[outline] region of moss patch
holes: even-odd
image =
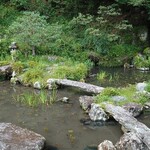
[[[77,80],[77,81],[81,80],[83,81],[87,75],[88,71],[88,66],[86,63],[78,62],[70,60],[67,60],[63,58],[59,57],[56,59],[50,59],[52,58],[45,56],[41,56],[43,57],[37,57],[31,58],[25,61],[19,62],[15,62],[13,65],[13,69],[16,71],[23,77],[22,80],[23,83],[32,85],[34,82],[39,81],[40,81],[43,86],[46,86],[46,81],[50,78],[55,78],[66,79]]]
[[[145,103],[150,100],[150,99],[147,95],[146,93],[137,93],[136,90],[135,85],[130,85],[124,88],[107,88],[101,93],[95,97],[95,102],[99,104],[103,103],[104,102],[113,103],[115,106],[116,102],[110,97],[115,96],[121,96],[125,97],[125,100],[117,102],[117,105],[123,105],[127,103],[133,102],[138,103],[144,105],[144,103]]]

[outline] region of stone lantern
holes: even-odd
[[[17,53],[17,49],[18,47],[16,43],[17,42],[12,42],[10,46],[9,47],[12,59],[14,62],[16,59]]]

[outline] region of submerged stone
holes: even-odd
[[[99,121],[92,121],[92,120],[88,118],[89,119],[83,118],[81,119],[80,120],[80,121],[83,125],[91,127],[96,127],[109,126],[109,125],[112,126],[117,125],[117,122],[109,120],[105,121],[97,120]]]
[[[112,142],[107,140],[105,140],[105,141],[99,144],[98,146],[98,150],[116,150],[116,149]]]
[[[42,150],[44,147],[45,142],[45,138],[42,136],[41,135],[29,130],[21,128],[21,127],[14,125],[10,123],[0,123],[0,149],[3,150]]]

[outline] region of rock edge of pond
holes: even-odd
[[[134,117],[138,115],[142,112],[144,106],[134,103],[129,104],[122,107],[118,106],[115,106],[111,104],[107,103],[104,104],[105,110],[102,110],[98,104],[94,104],[94,98],[91,96],[81,96],[80,98],[79,96],[79,101],[82,108],[84,110],[88,113],[91,120],[96,121],[105,121],[107,125],[106,119],[107,120],[112,117],[123,126],[122,127],[124,133],[120,139],[116,144],[115,146],[113,145],[111,141],[106,140],[98,145],[98,150],[103,150],[107,149],[114,150],[140,150],[149,150],[150,148],[150,130],[147,126],[140,122],[135,118]],[[84,125],[87,125],[86,121],[84,119]],[[90,124],[89,121],[88,124]],[[107,114],[108,116],[105,115]]]
[[[3,150],[34,150],[32,149],[38,150],[42,150],[44,147],[46,140],[43,136],[27,129],[23,128],[22,128],[11,123],[0,123],[0,149]]]

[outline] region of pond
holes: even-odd
[[[15,101],[14,97],[23,93],[27,91],[32,92],[38,93],[39,91],[29,87],[24,87],[20,85],[13,86],[7,81],[0,81],[0,108],[1,106],[0,113],[0,122],[9,122],[36,132],[40,134],[46,138],[47,144],[45,150],[95,150],[93,149],[87,148],[93,145],[97,146],[100,143],[107,139],[111,141],[115,144],[123,133],[122,132],[119,124],[115,122],[110,125],[103,125],[98,127],[96,126],[86,126],[81,123],[80,120],[87,117],[79,105],[78,97],[86,94],[74,88],[64,88],[59,90],[57,94],[57,98],[59,99],[63,97],[67,97],[71,100],[69,104],[58,102],[52,105],[48,106],[45,105],[33,108],[19,103]],[[120,86],[123,81],[124,85],[146,80],[147,80],[147,76],[143,75],[145,77],[140,80],[135,80],[134,74],[138,73],[131,73],[130,70],[127,74],[123,75],[124,77],[122,82],[118,81],[116,85],[112,84],[112,86]],[[139,120],[145,123],[150,128],[150,115],[147,114],[140,117]],[[88,81],[100,85],[95,81],[95,77]],[[98,71],[98,69],[93,71],[93,73]],[[124,82],[128,78],[129,78],[128,82]],[[106,86],[106,82],[101,85]],[[107,84],[111,87],[111,82]],[[124,73],[121,71],[120,69],[120,73]],[[72,134],[70,137],[70,133]]]
[[[78,102],[79,96],[83,94],[72,89],[67,88],[59,91],[58,94],[58,98],[66,96],[70,98],[70,104],[56,103],[50,106],[43,106],[36,108],[32,108],[15,102],[13,95],[22,93],[27,90],[30,91],[34,89],[26,87],[20,86],[16,86],[14,87],[9,84],[9,82],[4,82],[0,82],[0,108],[1,106],[0,113],[0,122],[10,122],[22,127],[24,127],[34,131],[42,135],[46,138],[47,144],[49,146],[48,150],[56,150],[54,149],[63,150],[84,150],[85,147],[89,145],[97,145],[104,140],[108,139],[114,142],[114,143],[118,140],[122,133],[119,125],[113,125],[97,127],[92,127],[84,126],[81,122],[80,124],[80,119],[87,117],[81,109]],[[69,136],[69,131],[73,131],[73,136],[76,138],[72,141]]]

